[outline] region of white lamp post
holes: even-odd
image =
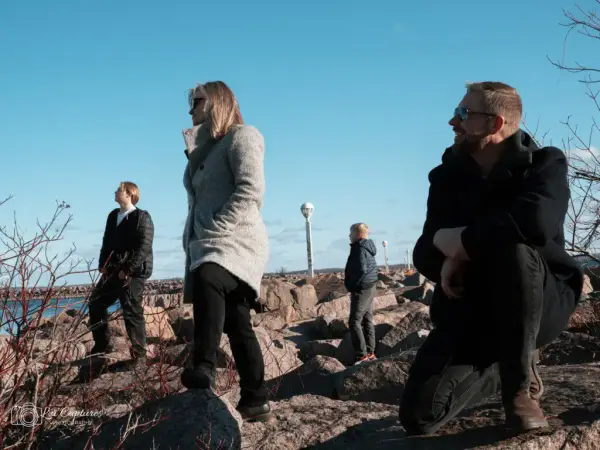
[[[308,271],[308,276],[313,278],[314,274],[313,267],[312,242],[312,238],[311,223],[310,219],[312,214],[314,210],[314,206],[310,203],[306,202],[301,207],[301,211],[306,221],[306,233],[307,249]]]
[[[384,240],[382,243],[384,250],[384,261],[385,269],[386,273],[389,273],[388,257],[388,253],[387,249],[388,245],[388,242]]]

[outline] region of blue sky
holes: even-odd
[[[573,38],[565,48],[562,8],[573,9],[575,2],[552,0],[489,2],[418,2],[340,0],[292,2],[105,1],[101,2],[9,0],[0,5],[0,147],[4,168],[0,183],[0,194],[14,194],[14,200],[0,208],[0,224],[9,224],[15,212],[26,233],[34,232],[36,219],[48,220],[58,199],[70,203],[74,220],[63,242],[52,247],[60,254],[75,242],[79,256],[97,258],[105,217],[114,206],[113,191],[120,180],[133,180],[141,187],[140,207],[149,210],[155,221],[155,278],[180,276],[184,265],[180,238],[187,205],[181,177],[186,163],[181,129],[189,125],[186,91],[197,82],[222,79],[236,92],[246,122],[257,126],[265,136],[267,193],[263,212],[270,236],[271,254],[268,270],[306,268],[304,226],[299,207],[305,200],[314,203],[314,256],[316,268],[344,266],[348,250],[348,225],[358,221],[368,222],[378,245],[387,238],[391,263],[400,263],[417,238],[424,220],[428,171],[440,162],[441,153],[454,137],[446,121],[464,93],[464,82],[492,79],[514,84],[522,95],[529,122],[539,123],[557,145],[567,132],[559,122],[569,116],[586,127],[594,111],[576,75],[563,74],[549,63],[547,56],[592,64],[599,48],[584,38]]]

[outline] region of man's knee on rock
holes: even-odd
[[[419,411],[419,408],[411,407],[403,404],[400,409],[399,414],[399,420],[408,435],[426,435],[434,433],[437,429],[435,422],[431,420],[432,412]]]
[[[541,259],[537,251],[531,247],[522,243],[510,244],[508,245],[499,243],[482,252],[479,256],[478,260],[475,260],[477,271],[490,271],[501,276],[506,276],[511,271],[517,271],[521,274],[525,274],[533,271],[538,272],[541,267]]]
[[[430,386],[424,386],[420,392],[404,392],[399,411],[399,418],[402,425],[408,434],[431,434],[439,429],[439,423],[443,420],[445,413],[445,409],[442,402],[436,401],[432,398],[432,392],[429,392],[434,384],[429,382]]]

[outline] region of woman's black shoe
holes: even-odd
[[[185,368],[181,375],[181,381],[184,387],[188,389],[208,389],[215,386],[214,384],[210,376],[209,376],[203,371],[199,369],[195,368]]]

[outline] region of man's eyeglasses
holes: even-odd
[[[466,107],[462,106],[460,106],[454,109],[454,116],[459,118],[463,121],[467,120],[470,114],[471,115],[482,115],[486,116],[493,117],[497,116],[497,114],[484,112],[480,112],[471,110]]]

